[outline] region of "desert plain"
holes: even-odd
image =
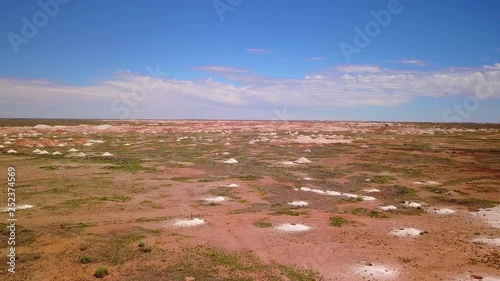
[[[500,125],[378,122],[135,120],[5,120],[0,120],[0,170],[2,185],[0,233],[2,280],[269,280],[500,280]],[[7,167],[16,169],[16,274],[7,273],[8,236],[7,223]]]

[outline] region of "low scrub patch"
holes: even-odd
[[[107,268],[105,267],[100,267],[95,270],[97,271],[95,271],[93,276],[95,276],[97,278],[103,278],[108,275],[109,275],[109,272]]]
[[[330,226],[337,227],[341,227],[345,225],[352,224],[353,222],[348,220],[341,217],[331,217],[330,216],[329,221]]]

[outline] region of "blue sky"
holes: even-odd
[[[0,3],[0,84],[1,99],[0,117],[117,118],[300,119],[422,121],[447,122],[500,122],[500,34],[500,1],[448,1],[415,0],[335,1],[221,0],[131,1],[64,0],[23,1],[7,0]],[[357,28],[370,40],[366,45],[356,44]],[[24,18],[38,30],[34,34],[23,33]],[[341,49],[342,44],[358,50],[349,56]],[[386,15],[377,21],[373,14]]]

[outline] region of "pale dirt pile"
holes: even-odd
[[[34,207],[33,205],[23,204],[22,205],[18,205],[14,208],[17,210],[29,209]],[[6,207],[4,208],[2,208],[2,212],[7,212],[8,210],[8,208]]]
[[[471,241],[477,243],[490,245],[495,246],[500,246],[500,238],[496,238],[478,237],[480,238],[475,238]]]
[[[300,135],[291,141],[298,143],[305,144],[325,144],[346,143],[352,143],[352,140],[348,139],[344,139],[344,137],[342,136],[335,136],[337,135],[329,136],[323,136],[321,135],[315,138],[313,138],[309,136]]]
[[[224,163],[229,164],[234,164],[239,162],[235,159],[233,158],[231,158],[225,161],[224,162]]]
[[[417,208],[422,207],[422,204],[415,202],[411,202],[405,201],[405,206],[413,208]]]
[[[484,221],[488,224],[496,228],[500,228],[500,205],[492,208],[482,209],[472,214]]]
[[[291,201],[293,202],[288,202],[289,205],[303,207],[307,206],[309,203],[305,201]]]
[[[225,200],[225,198],[221,196],[216,197],[206,198],[204,200],[208,202],[221,202]]]
[[[335,196],[344,196],[350,198],[360,198],[364,201],[372,201],[377,200],[375,197],[358,195],[349,193],[345,193],[334,191],[326,191],[318,189],[311,188],[305,187],[301,187],[298,189],[294,189],[306,192],[311,192],[324,195]]]
[[[202,219],[198,218],[193,218],[195,219],[187,220],[180,220],[174,223],[174,226],[183,227],[191,227],[200,225],[205,223],[206,222]]]
[[[391,231],[390,234],[397,237],[413,237],[421,235],[422,231],[414,228],[405,228],[403,229],[399,229]]]
[[[398,272],[395,270],[380,264],[365,263],[361,265],[356,267],[355,270],[356,273],[364,278],[377,278],[371,280],[390,279],[398,275]]]
[[[306,231],[312,229],[309,226],[301,224],[285,223],[286,224],[282,224],[276,227],[276,229],[283,231],[290,232],[299,232]]]
[[[429,212],[434,213],[440,215],[446,215],[455,213],[456,211],[452,209],[446,208],[433,208],[429,210]]]
[[[461,277],[454,279],[454,281],[474,281],[478,280],[483,281],[500,281],[500,276],[490,276],[482,274],[468,274]]]
[[[305,164],[313,162],[308,159],[304,157],[302,157],[294,161],[295,163],[300,164]]]

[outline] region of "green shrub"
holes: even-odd
[[[94,259],[90,256],[88,255],[84,255],[80,258],[80,262],[84,264],[87,264],[92,262],[93,260]]]
[[[346,224],[348,224],[352,223],[352,222],[345,219],[341,217],[332,217],[328,220],[330,220],[330,225],[336,227],[340,227]]]
[[[272,226],[272,224],[268,222],[260,221],[258,221],[253,224],[256,226],[262,228],[267,228]]]
[[[98,278],[102,278],[110,274],[109,273],[109,272],[107,268],[105,267],[100,267],[95,270],[97,271],[95,271],[93,276],[94,276]]]

